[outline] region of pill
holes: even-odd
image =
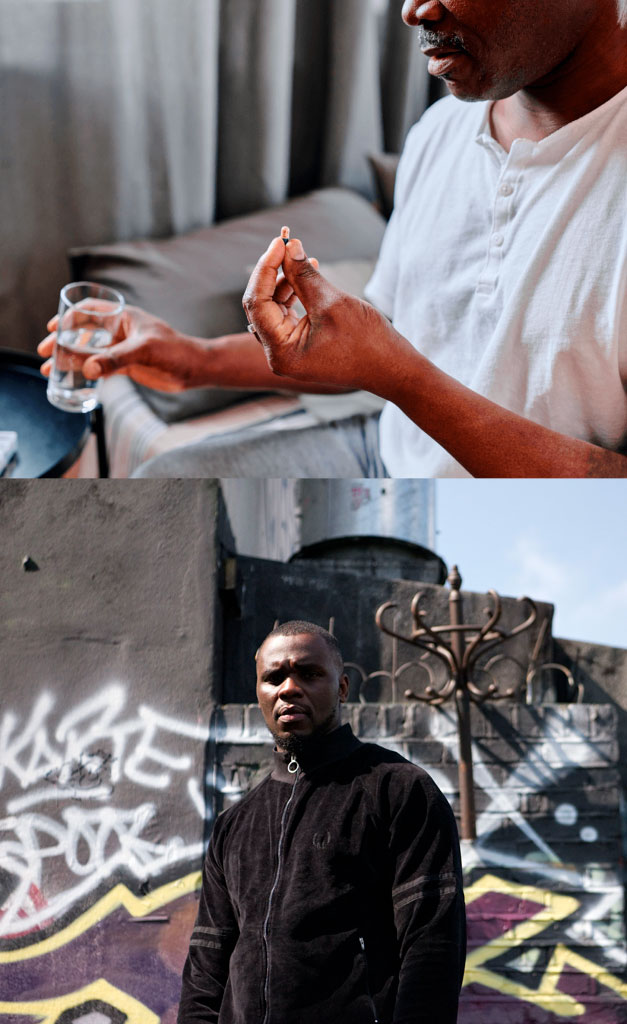
[[[281,237],[286,245],[290,238],[290,229],[287,225],[281,228]]]

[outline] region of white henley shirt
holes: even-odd
[[[490,134],[490,103],[468,104],[449,96],[430,107],[410,133],[398,168],[394,210],[366,296],[422,354],[444,371],[497,404],[559,432],[617,450],[627,439],[627,88],[606,103],[539,142],[516,139],[508,154]],[[380,421],[380,450],[390,475],[398,477],[468,476],[459,463],[392,404],[387,404]]]

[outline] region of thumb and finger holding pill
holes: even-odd
[[[284,316],[288,316],[294,324],[307,313],[302,301],[304,268],[290,265],[307,262],[307,271],[311,268],[317,271],[319,267],[319,261],[314,257],[308,257],[299,239],[291,239],[289,226],[284,226],[278,239],[273,240],[253,271],[243,298],[243,304],[249,320],[249,331],[257,336],[259,326],[267,333],[284,325],[271,316],[271,322],[266,322],[266,314],[272,314],[267,302],[279,306]],[[278,247],[279,237],[283,243],[283,251]],[[282,269],[284,276],[278,276]],[[299,271],[296,275],[290,271]]]

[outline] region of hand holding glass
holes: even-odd
[[[98,405],[98,397],[95,389],[96,381],[85,378],[82,368],[87,359],[112,344],[119,326],[125,303],[123,296],[114,289],[87,282],[80,282],[67,285],[61,290],[55,343],[47,391],[48,400],[57,407],[66,411],[84,413],[91,411]]]

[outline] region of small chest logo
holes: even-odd
[[[312,843],[313,847],[320,849],[325,848],[329,846],[331,841],[331,835],[327,830],[326,832],[318,832],[313,835]]]

